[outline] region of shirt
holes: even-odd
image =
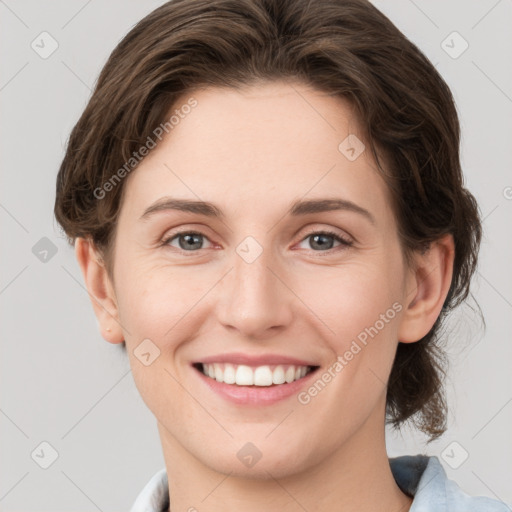
[[[512,512],[512,504],[505,504],[504,502],[481,496],[474,497],[467,494],[453,481],[448,479],[444,469],[436,456],[427,456],[420,454],[414,456],[408,455],[388,459],[390,464],[391,470],[397,484],[403,492],[414,498],[409,512]],[[169,507],[169,493],[166,469],[164,468],[156,473],[145,486],[137,497],[129,512],[167,512]]]

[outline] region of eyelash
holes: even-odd
[[[333,231],[327,230],[323,230],[321,231],[313,231],[306,235],[300,242],[302,242],[308,238],[317,235],[323,235],[332,236],[336,241],[340,242],[341,246],[323,251],[312,251],[319,253],[330,253],[339,249],[343,250],[353,246],[353,241],[345,238]],[[184,230],[172,234],[161,241],[161,246],[170,248],[169,243],[176,238],[183,235],[198,235],[208,239],[208,237],[201,232]],[[171,248],[183,253],[198,253],[201,249],[194,251],[187,251],[173,247]]]

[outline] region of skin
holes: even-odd
[[[242,90],[207,88],[183,97],[173,108],[193,96],[199,103],[128,176],[116,234],[113,281],[108,275],[94,246],[80,237],[76,242],[76,253],[104,339],[111,343],[126,342],[134,380],[141,396],[157,419],[171,492],[171,510],[228,511],[407,511],[413,501],[398,488],[390,470],[385,445],[385,392],[398,342],[413,343],[428,333],[439,314],[451,283],[454,249],[452,236],[444,236],[424,254],[415,254],[413,269],[405,266],[388,190],[367,150],[351,163],[337,147],[351,133],[364,140],[349,103],[298,83],[274,82],[255,85]],[[403,308],[306,406],[294,396],[271,406],[236,406],[214,393],[201,381],[191,363],[207,356],[228,352],[283,354],[315,362],[324,373],[367,326],[372,326],[396,302]],[[371,212],[376,224],[353,211],[331,211],[294,218],[285,215],[293,200],[321,198],[346,198]],[[143,210],[164,196],[213,202],[226,213],[223,220],[177,211],[162,211],[141,222]],[[180,237],[163,246],[158,243],[179,231],[201,231],[199,248],[180,250]],[[160,356],[145,367],[133,352],[147,337],[160,349]],[[235,250],[248,235],[261,245],[262,255],[249,264]],[[263,455],[251,469],[240,462],[236,453],[251,441]],[[328,237],[320,249],[311,234],[330,228],[354,243],[349,248]]]

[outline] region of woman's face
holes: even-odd
[[[363,150],[357,120],[346,102],[299,84],[267,83],[242,90],[208,88],[182,98],[173,108],[182,114],[168,134],[128,178],[117,230],[114,264],[115,296],[134,378],[144,402],[156,416],[164,446],[176,453],[189,454],[213,470],[234,474],[283,476],[310,468],[360,437],[383,440],[386,387],[398,341],[401,318],[411,296],[411,281],[401,253],[389,195],[368,150]],[[172,199],[192,203],[205,201],[215,207],[195,206],[195,211],[153,206]],[[223,384],[197,369],[205,362],[218,363],[216,378],[228,380]],[[307,208],[309,201],[339,201],[338,209]],[[301,366],[317,368],[301,379]],[[180,109],[192,97],[198,103],[192,108]],[[248,387],[251,377],[259,384]]]

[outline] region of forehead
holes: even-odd
[[[358,152],[364,147],[364,137],[353,109],[347,101],[298,83],[288,82],[272,82],[238,89],[222,88],[206,88],[183,95],[168,112],[167,119],[174,115],[173,127],[128,178],[125,200],[139,214],[152,202],[165,195],[223,203],[223,210],[246,211],[252,207],[261,212],[261,205],[287,204],[296,199],[332,196],[346,198],[374,211],[389,209],[389,197],[386,185],[378,173],[368,147],[354,160],[352,153],[346,151],[353,145]],[[182,107],[194,103],[193,109]]]

